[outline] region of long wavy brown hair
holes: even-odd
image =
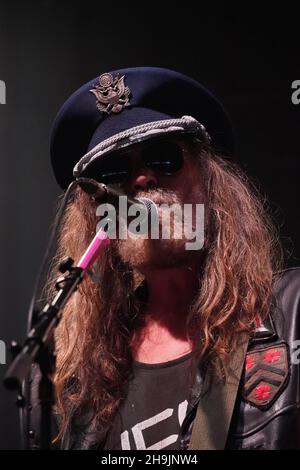
[[[201,339],[199,360],[211,362],[220,359],[225,362],[229,353],[235,348],[239,332],[254,330],[258,317],[262,319],[268,314],[272,297],[272,285],[275,273],[282,268],[282,252],[277,232],[272,223],[265,206],[265,200],[236,165],[217,155],[208,148],[202,148],[198,155],[200,170],[205,176],[207,226],[204,250],[205,256],[199,268],[199,290],[187,318],[187,330],[190,335],[198,329]],[[55,379],[57,398],[57,410],[61,417],[61,435],[67,427],[72,413],[87,406],[92,409],[99,426],[108,425],[126,394],[126,385],[131,378],[132,360],[131,343],[134,331],[139,327],[140,313],[144,301],[136,295],[136,284],[133,270],[122,261],[113,246],[100,259],[97,284],[87,277],[65,307],[62,319],[56,333],[57,367]],[[86,194],[78,189],[69,203],[61,228],[56,259],[60,259],[67,254],[77,262],[96,231],[95,205]],[[52,278],[56,277],[57,270],[54,265]]]

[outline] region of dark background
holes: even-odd
[[[180,8],[160,2],[138,7],[129,2],[101,2],[44,0],[20,2],[0,0],[0,79],[5,81],[7,89],[6,104],[0,106],[0,209],[1,237],[0,278],[1,294],[0,337],[8,347],[10,339],[24,339],[27,311],[34,281],[42,256],[59,189],[53,177],[49,161],[48,139],[51,123],[58,109],[66,98],[82,84],[104,72],[131,66],[163,66],[183,72],[197,79],[214,92],[223,102],[233,121],[238,139],[238,153],[242,166],[270,199],[274,218],[280,226],[282,236],[291,253],[288,262],[290,266],[299,264],[300,248],[298,206],[300,105],[293,105],[291,83],[300,78],[300,17],[292,7],[264,6],[251,2],[251,9],[229,7],[227,2],[207,7],[205,3],[197,2],[197,12],[190,1]],[[15,449],[19,447],[19,432],[14,395],[0,387],[0,449]],[[0,364],[0,382],[8,366]]]

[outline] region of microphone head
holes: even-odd
[[[141,227],[145,224],[146,220],[148,222],[144,228],[144,229],[141,228],[141,233],[146,232],[148,227],[148,232],[151,225],[152,224],[157,224],[159,220],[159,214],[157,205],[150,199],[145,197],[135,199],[138,203],[143,205],[144,209],[144,217],[141,222]]]
[[[155,216],[153,217],[158,216],[158,208],[156,204],[150,199],[145,197],[140,197],[142,198],[137,198],[137,201],[145,206],[149,214]]]
[[[120,207],[119,204],[119,198],[126,195],[115,189],[102,183],[100,183],[93,179],[81,177],[76,180],[81,189],[92,197],[96,202],[109,203],[113,205],[117,210],[117,217],[123,216],[119,212]],[[152,224],[158,224],[159,220],[159,214],[157,206],[151,199],[144,197],[134,199],[132,198],[127,198],[127,208],[129,212],[133,205],[137,211],[140,212],[139,220],[140,228],[140,234],[148,232]],[[131,216],[129,215],[129,221]],[[126,219],[128,223],[127,216]]]

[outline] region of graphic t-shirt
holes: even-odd
[[[189,354],[165,363],[155,364],[146,364],[134,361],[133,370],[133,379],[130,383],[127,396],[117,413],[107,438],[104,448],[108,450],[157,450],[161,449],[172,450],[180,449],[179,434],[180,428],[186,414],[190,390],[193,380],[193,353]]]

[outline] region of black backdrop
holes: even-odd
[[[59,191],[51,172],[49,161],[48,138],[51,123],[60,105],[77,88],[86,81],[104,72],[123,67],[144,65],[169,67],[193,76],[217,94],[228,110],[236,129],[241,164],[270,199],[274,216],[281,227],[281,232],[292,253],[287,264],[294,265],[299,264],[300,243],[299,238],[300,227],[298,214],[299,144],[300,106],[292,103],[292,82],[300,78],[300,62],[299,17],[292,7],[279,8],[251,3],[252,9],[229,7],[228,1],[208,8],[204,2],[197,2],[197,12],[191,2],[179,7],[162,3],[139,7],[129,2],[60,1],[54,0],[26,1],[0,0],[0,79],[6,83],[6,104],[0,104],[0,198],[1,244],[0,282],[1,294],[0,339],[8,345],[12,338],[23,339],[25,330],[27,310],[34,280],[45,246],[49,225],[53,215],[55,201]],[[15,397],[0,387],[0,449],[15,449],[19,447],[19,435]],[[1,382],[7,366],[0,364],[0,378]]]

